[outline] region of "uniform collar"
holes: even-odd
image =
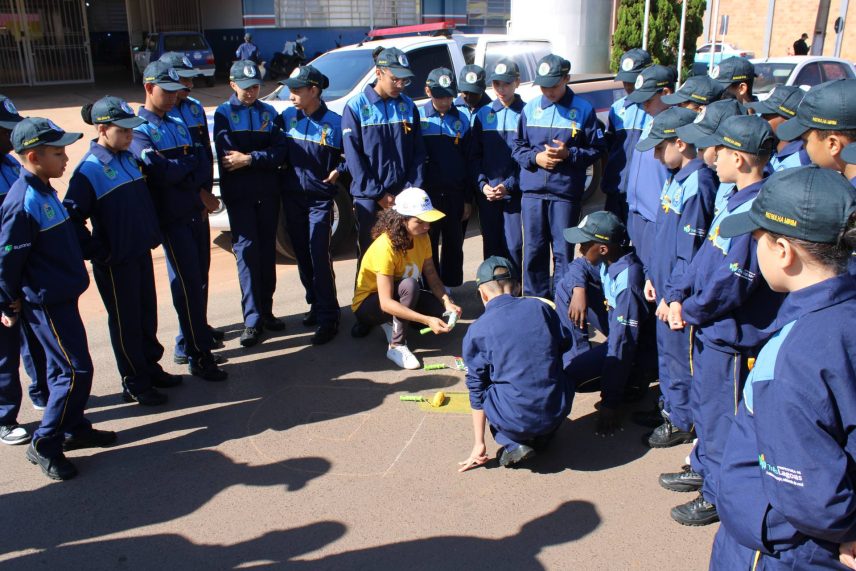
[[[430,99],[423,108],[426,117],[433,117],[439,115],[439,113],[434,107]],[[460,112],[458,108],[453,104],[449,110],[445,115],[451,115],[457,118],[461,117],[460,116]]]
[[[803,149],[804,144],[801,139],[797,139],[790,142],[780,151],[776,153],[776,157],[781,158],[786,157],[798,152]]]
[[[566,86],[566,90],[564,94],[560,99],[555,105],[565,107],[570,107],[573,101],[574,96],[574,92],[570,88]],[[555,104],[549,100],[546,96],[542,95],[541,98],[541,103],[540,105],[541,109],[546,109]]]
[[[482,93],[481,98],[475,107],[470,110],[476,111],[487,105],[489,105],[493,102],[490,98],[486,93]],[[453,101],[453,106],[458,107],[464,107],[469,109],[469,107],[465,101],[460,95]]]
[[[727,202],[727,207],[729,211],[731,211],[748,201],[756,197],[767,179],[765,178],[760,181],[753,183],[742,189],[732,191]]]
[[[856,297],[856,278],[847,272],[819,283],[788,294],[785,299],[772,325],[768,328],[769,332],[777,331],[787,324],[813,312],[845,302]]]
[[[509,294],[502,294],[487,302],[485,306],[485,312],[492,311],[496,309],[500,308],[513,302],[517,299]]]
[[[374,89],[376,82],[374,82],[364,88],[364,94],[368,99],[370,103],[375,104],[379,102],[388,101],[403,101],[403,93],[397,97],[384,100],[381,97]]]
[[[92,140],[90,143],[90,147],[89,152],[99,160],[103,164],[107,165],[115,158],[115,154],[113,153],[105,147],[97,143],[97,140]]]
[[[615,279],[623,271],[632,264],[637,261],[635,251],[631,250],[626,253],[613,263],[607,265],[607,272],[611,279]]]
[[[315,112],[308,116],[311,119],[316,122],[320,122],[326,114],[328,109],[325,103],[322,100],[320,105]],[[297,110],[298,121],[299,120],[307,116],[303,111]]]
[[[161,123],[169,119],[167,114],[161,117],[154,113],[148,110],[141,106],[138,111],[138,116],[146,120],[151,123],[156,127],[160,127]]]
[[[514,100],[508,108],[517,111],[521,108],[524,104],[520,95],[516,94]],[[496,112],[498,112],[506,108],[499,98],[493,100],[490,104],[491,109]]]
[[[677,171],[674,175],[674,180],[681,183],[688,178],[692,174],[698,171],[705,165],[702,159],[695,158],[682,168]]]
[[[2,156],[2,163],[10,167],[17,167],[21,164],[10,154],[12,153],[8,153]]]
[[[40,178],[25,168],[21,168],[21,176],[29,186],[43,194],[55,194],[55,190],[49,184],[45,184]]]
[[[240,108],[250,108],[257,107],[261,102],[257,99],[253,103],[253,104],[249,106],[245,106],[237,97],[238,96],[234,93],[229,97],[229,102],[230,106]]]

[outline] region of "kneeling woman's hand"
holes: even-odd
[[[443,319],[431,316],[429,316],[426,325],[431,328],[431,329],[434,334],[448,333],[452,330]]]

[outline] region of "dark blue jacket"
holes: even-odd
[[[487,302],[484,314],[469,327],[463,342],[463,357],[468,369],[467,378],[471,407],[476,410],[483,410],[491,426],[502,431],[528,438],[552,432],[569,413],[573,390],[565,375],[562,364],[562,354],[567,347],[568,340],[556,314],[548,305],[539,300],[501,295]]]
[[[212,174],[201,149],[196,146],[186,126],[181,120],[166,115],[162,118],[142,107],[137,114],[148,122],[134,128],[133,139],[130,149],[134,156],[141,162],[161,226],[190,221],[201,215],[203,207],[199,194],[201,189],[210,187]]]
[[[643,130],[652,122],[652,117],[645,112],[641,105],[628,102],[626,96],[614,102],[609,111],[606,138],[608,142],[609,152],[607,163],[601,181],[601,189],[606,194],[626,193],[629,181],[631,158],[636,151],[635,146],[642,137]]]
[[[547,198],[557,198],[574,202],[579,202],[585,189],[586,169],[598,159],[605,147],[604,135],[597,123],[595,112],[590,103],[567,88],[563,97],[555,105],[544,96],[537,97],[525,105],[521,114],[512,157],[520,164],[520,188],[523,193],[538,193]],[[536,162],[536,155],[548,146],[555,146],[554,139],[564,142],[571,155],[551,171],[539,167]]]
[[[347,102],[342,118],[343,139],[347,166],[352,178],[350,192],[353,197],[378,200],[386,193],[396,195],[407,186],[422,187],[425,150],[420,131],[420,119],[418,110],[411,99],[403,94],[397,98],[383,99],[374,91],[373,84]]]
[[[661,207],[657,214],[656,226],[651,238],[652,242],[646,245],[646,251],[652,252],[649,266],[646,270],[657,292],[658,300],[663,299],[670,279],[677,280],[687,267],[704,241],[713,216],[717,182],[713,172],[699,159],[694,159],[674,174],[664,187],[660,199]]]
[[[851,326],[856,320],[856,279],[845,274],[788,294],[771,329],[777,331],[760,352],[745,385],[737,417],[726,442],[720,476],[717,508],[723,525],[739,543],[753,550],[761,550],[761,564],[767,554],[776,554],[771,562],[792,569],[818,568],[823,563],[837,569],[838,544],[856,540],[856,481],[853,474],[856,461],[856,345]]]
[[[172,117],[182,120],[187,128],[198,150],[202,150],[205,157],[207,158],[209,169],[213,169],[213,162],[214,160],[210,134],[206,114],[201,102],[194,98],[188,96],[186,99],[180,101],[166,114]],[[213,170],[212,171],[212,182],[206,186],[207,190],[211,191],[213,184]]]
[[[769,164],[773,173],[788,168],[809,165],[811,161],[801,139],[797,139],[788,143],[781,151],[774,152],[770,159]]]
[[[250,106],[243,105],[233,93],[228,101],[218,106],[214,116],[214,137],[220,175],[221,195],[226,205],[257,201],[277,197],[279,188],[279,169],[286,159],[287,145],[285,136],[276,122],[278,114],[271,105],[257,100]],[[252,161],[249,166],[230,172],[223,168],[222,161],[228,151],[235,151],[251,155]]]
[[[445,115],[439,115],[430,100],[421,108],[421,131],[425,149],[424,188],[427,192],[436,193],[463,194],[467,202],[471,197],[475,176],[471,161],[471,130],[468,118],[453,105]]]
[[[17,160],[10,154],[5,154],[0,161],[0,206],[11,187],[20,177],[21,167]]]
[[[556,284],[554,295],[554,300],[561,324],[569,335],[571,340],[569,347],[563,354],[563,366],[567,369],[572,360],[578,355],[591,349],[588,327],[581,328],[571,322],[568,312],[574,288],[585,288],[587,300],[587,315],[588,325],[608,336],[609,328],[609,322],[607,308],[600,277],[600,269],[594,266],[584,257],[580,256],[576,258],[569,264],[564,276]]]
[[[458,109],[460,113],[466,117],[471,129],[473,127],[476,115],[485,107],[490,105],[494,101],[485,93],[483,93],[481,98],[474,109],[471,109],[461,96],[454,99],[453,106]]]
[[[237,60],[247,60],[255,62],[258,65],[261,61],[258,48],[253,42],[244,42],[236,49],[235,56]]]
[[[517,129],[520,115],[525,105],[518,94],[513,102],[507,109],[498,99],[478,111],[474,121],[472,143],[473,155],[472,159],[477,171],[477,188],[480,193],[485,184],[492,186],[504,184],[507,191],[513,195],[520,195],[519,183],[520,165],[512,158],[512,151],[517,134]]]
[[[75,230],[54,189],[29,171],[22,169],[20,178],[13,184],[0,209],[0,301],[5,306],[22,297],[32,304],[49,304],[77,300],[89,285],[89,279]]]
[[[763,180],[729,194],[725,208],[719,211],[711,224],[706,240],[682,275],[668,282],[664,295],[667,302],[681,301],[684,321],[696,327],[696,336],[702,342],[726,350],[749,351],[763,343],[767,336],[761,329],[769,326],[779,309],[783,296],[771,291],[760,272],[757,257],[757,246],[750,233],[725,239],[719,235],[720,224],[729,216],[748,211],[763,184]]]
[[[341,116],[331,110],[323,103],[310,117],[293,107],[285,109],[277,120],[286,138],[288,165],[282,169],[283,189],[287,192],[305,193],[309,195],[329,199],[336,197],[337,185],[323,182],[333,170],[344,171]]]
[[[660,208],[660,196],[663,188],[670,175],[669,170],[656,158],[654,149],[643,152],[634,150],[630,157],[630,163],[627,168],[626,175],[626,196],[629,212],[635,213],[650,222],[655,222]],[[645,123],[640,139],[647,138],[653,123],[652,119]]]

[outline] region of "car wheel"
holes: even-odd
[[[337,184],[338,191],[333,203],[333,217],[331,243],[331,252],[336,253],[351,236],[354,225],[354,217],[350,194],[343,185]],[[281,210],[278,230],[276,247],[279,254],[289,259],[295,259],[294,249],[291,243],[286,227],[284,211]]]
[[[586,173],[586,183],[584,192],[582,198],[583,203],[590,199],[600,187],[600,185],[602,174],[602,161],[598,160],[587,168]]]

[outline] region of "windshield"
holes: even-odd
[[[330,85],[324,90],[322,98],[326,101],[332,101],[346,96],[354,89],[358,82],[362,81],[366,74],[374,66],[371,49],[328,52],[320,56],[310,63],[329,79]],[[289,90],[283,85],[275,94],[277,99],[287,101],[289,97]]]
[[[755,94],[762,93],[767,93],[773,89],[776,85],[781,85],[785,84],[796,66],[796,64],[786,63],[759,63],[754,65],[756,76],[754,82],[753,91]]]

